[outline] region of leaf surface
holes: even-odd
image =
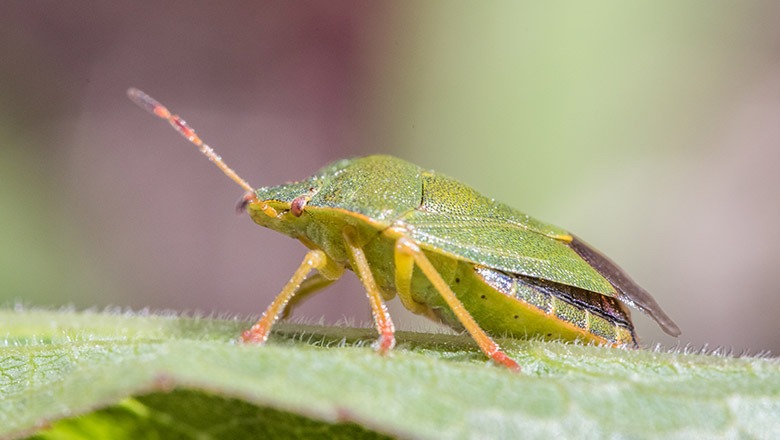
[[[266,347],[241,346],[234,341],[247,322],[211,319],[125,314],[0,310],[0,330],[5,336],[0,355],[0,438],[33,435],[37,438],[62,439],[91,438],[235,438],[242,435],[311,438],[381,438],[385,435],[407,438],[736,438],[780,438],[780,364],[776,359],[744,358],[620,349],[534,341],[502,340],[503,345],[524,370],[520,375],[490,364],[467,336],[398,332],[399,346],[388,356],[379,356],[368,346],[375,339],[374,330],[280,324]]]

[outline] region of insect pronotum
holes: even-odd
[[[466,329],[488,358],[517,372],[520,368],[489,335],[539,336],[545,338],[590,341],[607,345],[636,347],[638,342],[627,305],[649,314],[669,335],[679,336],[680,330],[649,295],[610,260],[566,230],[538,221],[508,206],[485,197],[456,180],[390,156],[373,156],[332,162],[307,179],[273,187],[253,188],[233,171],[182,119],[140,90],[130,88],[127,96],[142,108],[168,122],[247,192],[239,208],[247,211],[255,222],[299,240],[310,250],[297,270],[257,323],[240,336],[244,343],[264,344],[274,323],[297,302],[339,278],[347,268],[355,272],[365,287],[379,336],[375,348],[383,354],[395,346],[394,326],[384,302],[397,295],[406,308],[457,329]]]

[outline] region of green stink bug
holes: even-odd
[[[669,335],[679,336],[680,330],[649,295],[610,260],[569,232],[539,221],[484,196],[456,180],[390,156],[375,156],[337,161],[325,167],[307,179],[278,186],[254,189],[243,180],[179,117],[140,90],[130,88],[127,96],[142,108],[166,120],[247,192],[240,206],[257,223],[299,240],[310,249],[299,268],[255,325],[241,335],[243,343],[265,344],[272,326],[295,302],[338,279],[347,268],[353,270],[365,286],[378,332],[377,351],[383,353],[395,346],[394,327],[384,302],[397,294],[406,308],[457,329],[466,329],[488,357],[516,371],[520,368],[488,335],[533,335],[570,340],[578,339],[611,345],[636,347],[638,342],[627,305],[649,314]]]

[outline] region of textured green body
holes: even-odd
[[[333,163],[306,180],[257,190],[257,197],[281,213],[273,219],[249,204],[249,212],[255,222],[299,239],[309,247],[323,250],[337,263],[350,267],[341,232],[346,225],[354,226],[377,281],[387,300],[395,294],[393,247],[400,231],[417,243],[480,326],[489,334],[593,340],[613,344],[637,344],[626,303],[647,312],[666,328],[671,322],[647,293],[637,286],[612,263],[564,230],[538,221],[514,209],[483,196],[456,180],[389,156],[370,156]],[[460,325],[439,294],[416,268],[412,280],[412,300],[426,306],[425,314],[457,329]],[[308,199],[303,214],[295,217],[290,211],[291,201],[303,196]]]

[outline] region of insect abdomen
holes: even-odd
[[[527,313],[535,311],[549,320],[549,330],[543,330],[531,322],[528,334],[539,333],[543,336],[558,336],[569,338],[573,334],[585,340],[591,340],[612,345],[625,345],[636,346],[637,341],[628,311],[617,299],[581,289],[515,274],[511,274],[480,266],[474,266],[474,272],[486,285],[517,303],[514,307]],[[517,328],[522,326],[523,322],[518,322],[513,331],[518,332]],[[507,309],[508,314],[514,313]]]

